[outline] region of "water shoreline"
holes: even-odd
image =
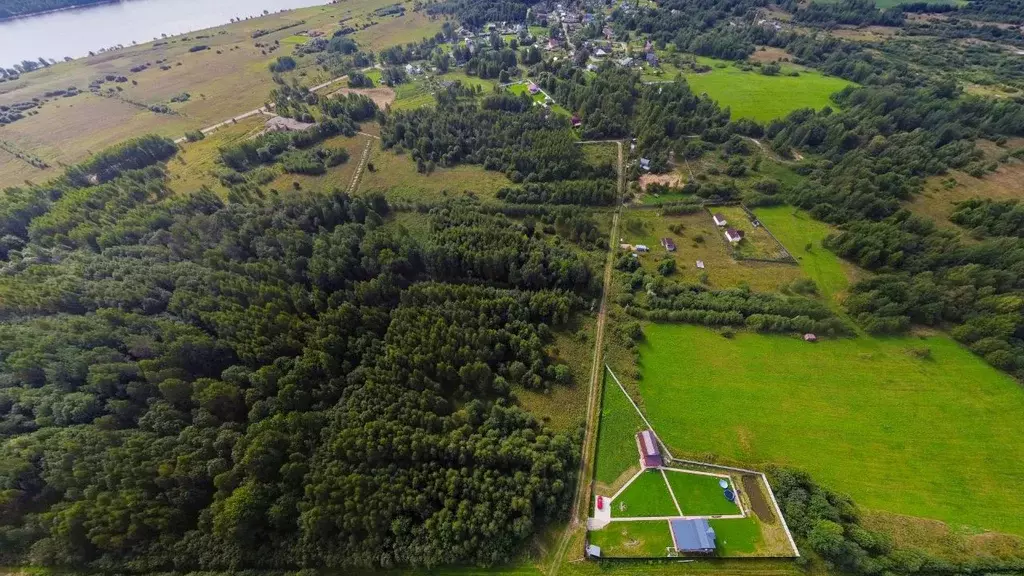
[[[70,5],[64,7],[47,10],[28,13],[15,16],[0,18],[0,23],[4,23],[17,21],[45,15],[81,9],[86,9],[94,6],[98,6],[121,3],[127,0],[98,0],[100,1],[83,4]]]

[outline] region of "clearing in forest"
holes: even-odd
[[[773,76],[764,75],[758,69],[744,70],[732,62],[698,57],[698,63],[711,66],[711,71],[703,73],[686,73],[686,79],[693,91],[698,94],[705,92],[722,106],[731,108],[733,118],[748,118],[762,122],[783,117],[796,110],[803,108],[821,109],[831,104],[830,95],[852,84],[845,79],[827,76],[815,71],[783,65],[780,73]],[[788,76],[789,71],[797,71],[798,76]]]

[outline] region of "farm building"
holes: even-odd
[[[715,213],[713,216],[713,220],[715,225],[721,227],[726,225],[727,221],[725,217],[720,213]]]
[[[641,457],[641,461],[643,469],[654,468],[660,468],[663,464],[663,460],[657,442],[656,438],[652,430],[645,430],[638,433],[636,437]]]
[[[743,239],[744,235],[742,231],[737,230],[733,228],[726,229],[725,236],[729,242],[734,244],[739,242]]]
[[[675,548],[679,552],[705,554],[715,553],[716,548],[716,535],[706,519],[676,519],[669,522]]]
[[[667,251],[672,252],[676,251],[676,246],[674,242],[671,238],[661,238],[661,244]]]

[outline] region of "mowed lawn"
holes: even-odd
[[[612,518],[620,518],[659,517],[680,516],[660,470],[647,470],[639,475],[634,481],[627,486],[623,492],[612,501]]]
[[[639,384],[650,422],[676,456],[712,454],[749,465],[776,463],[803,468],[825,487],[848,493],[863,507],[940,520],[967,527],[1024,535],[1024,493],[1018,488],[1024,476],[1024,390],[1008,376],[995,370],[947,337],[884,339],[863,337],[808,344],[794,337],[739,333],[731,340],[701,326],[647,325],[640,355],[643,378]],[[932,357],[924,360],[910,351],[928,348]]]
[[[666,477],[678,503],[684,515],[693,516],[727,515],[740,514],[738,506],[725,498],[723,489],[719,485],[720,478],[712,476],[679,472],[666,471]]]
[[[666,549],[674,546],[668,521],[634,521],[632,522],[613,522],[601,530],[589,532],[590,543],[600,547],[604,556],[611,557],[660,557],[666,555]]]
[[[748,118],[763,122],[783,117],[795,110],[803,108],[820,109],[831,104],[830,95],[847,87],[851,83],[841,78],[825,76],[817,72],[801,69],[797,78],[783,74],[772,76],[763,75],[758,71],[744,71],[730,62],[698,57],[699,62],[712,66],[712,70],[705,73],[687,73],[685,77],[692,90],[697,94],[705,92],[722,106],[731,108],[732,118]],[[722,63],[727,65],[723,68],[714,67]]]

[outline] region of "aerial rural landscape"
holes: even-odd
[[[1024,575],[1024,8],[1016,0],[333,0],[98,0],[0,0],[0,574],[21,575],[662,575],[895,576]]]

